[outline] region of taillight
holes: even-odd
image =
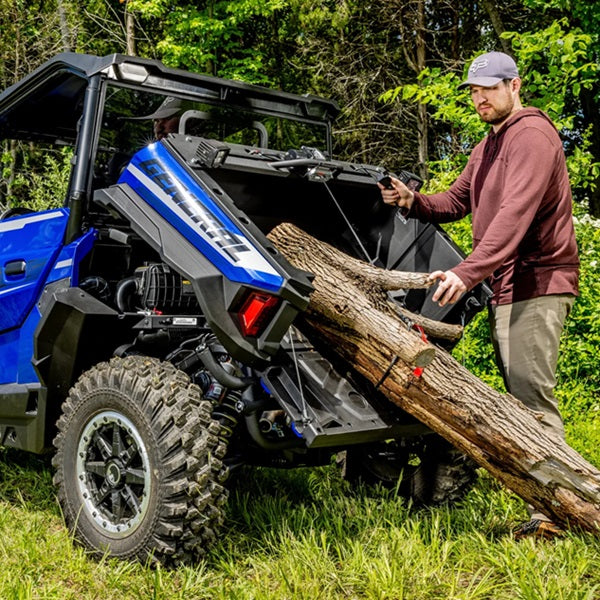
[[[274,314],[278,307],[280,299],[278,297],[262,292],[251,292],[241,307],[238,313],[242,333],[247,336],[255,337],[259,335],[267,324],[270,319]]]

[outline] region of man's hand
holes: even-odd
[[[381,191],[383,202],[389,205],[396,206],[410,210],[414,201],[414,193],[402,182],[398,179],[392,177],[390,178],[392,189],[387,189],[379,183],[378,185]]]
[[[456,303],[467,290],[466,286],[460,278],[451,271],[435,271],[429,275],[428,280],[432,282],[439,279],[440,282],[432,298],[432,302],[439,302],[440,306]]]

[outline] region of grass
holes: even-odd
[[[296,471],[250,470],[243,489],[232,494],[226,523],[218,544],[196,566],[170,570],[109,559],[95,561],[70,540],[54,496],[49,460],[3,449],[0,453],[0,596],[3,600],[48,599],[165,599],[173,600],[264,599],[458,599],[555,600],[600,598],[600,538],[570,532],[562,539],[550,542],[514,541],[509,531],[527,516],[522,502],[482,472],[473,490],[458,507],[415,511],[386,490],[350,490],[333,467]]]

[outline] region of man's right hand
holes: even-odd
[[[407,211],[411,208],[414,201],[414,193],[403,183],[397,178],[392,177],[390,178],[392,189],[387,189],[378,183],[384,203],[406,209]]]

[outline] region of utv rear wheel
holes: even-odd
[[[182,563],[203,553],[223,520],[223,508],[228,494],[222,485],[227,475],[222,461],[226,448],[219,435],[220,425],[211,418],[211,403],[202,399],[200,389],[191,383],[186,375],[169,364],[145,357],[131,356],[98,365],[82,375],[71,391],[63,406],[63,413],[58,422],[58,433],[54,441],[57,451],[52,462],[56,470],[54,478],[66,522],[78,541],[98,555]]]
[[[373,485],[380,484],[389,489],[397,490],[398,494],[412,500],[414,504],[420,506],[427,505],[431,506],[455,502],[463,498],[476,479],[476,466],[474,462],[440,437],[432,434],[403,445],[396,441],[383,442],[348,449],[341,461],[344,477],[352,482]]]

